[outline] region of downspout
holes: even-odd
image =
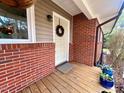
[[[102,62],[102,58],[103,54],[102,56],[103,50],[104,41],[103,43],[104,37],[104,35],[109,34],[112,32],[121,14],[124,7],[124,1],[118,14],[118,15],[102,23],[97,26],[96,33],[95,46],[94,59],[94,64],[96,67],[97,63],[96,61],[97,49],[98,35],[99,30],[101,27],[102,26],[116,19],[116,20],[113,26],[111,31],[109,33],[103,34],[103,31],[101,29],[103,36],[102,40],[102,44],[101,57],[99,59],[100,62]]]

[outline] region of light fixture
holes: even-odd
[[[47,15],[47,19],[50,23],[51,22],[53,21],[53,17],[51,15]]]

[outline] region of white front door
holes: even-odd
[[[54,15],[53,20],[54,24],[53,22],[53,26],[54,32],[53,30],[54,34],[55,48],[55,66],[56,66],[65,62],[69,61],[69,38],[70,26],[70,22],[66,19],[59,15],[55,13],[56,14],[52,14]],[[62,27],[63,25],[64,31],[64,35],[62,36],[61,37],[56,34],[56,26],[60,24]]]

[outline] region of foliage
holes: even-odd
[[[124,31],[122,30],[120,30],[118,31],[112,35],[112,36],[109,41],[109,46],[108,47],[110,51],[111,55],[109,57],[109,61],[110,61],[115,72],[114,75],[115,81],[116,83],[115,82],[117,89],[117,93],[124,93],[122,90],[123,88],[124,90],[124,87],[121,87],[122,82],[124,82],[123,78],[124,70],[123,72],[124,68]],[[124,83],[123,84],[124,86]]]
[[[123,9],[121,16],[120,16],[118,21],[117,22],[115,27],[114,30],[123,29],[124,27],[124,11]]]
[[[103,40],[104,44],[104,48],[108,48],[109,44],[109,40],[111,37],[111,35],[109,34],[105,35],[104,36],[104,42]]]
[[[102,69],[113,70],[111,66],[105,64],[101,64],[103,65],[100,65],[101,70]]]
[[[100,93],[110,93],[112,92],[103,91]]]
[[[113,35],[110,39],[109,42],[110,43],[108,47],[111,53],[111,57],[112,67],[115,67],[116,68],[118,63],[121,62],[123,62],[124,58],[124,35],[123,31],[119,31],[114,34]]]
[[[113,81],[113,77],[108,75],[109,74],[103,73],[102,74],[101,72],[100,77],[104,79],[104,80]]]
[[[108,47],[110,44],[109,45],[110,41],[109,43],[110,39],[114,36],[112,35],[117,33],[115,32],[117,32],[124,29],[124,9],[123,11],[116,24],[116,25],[113,30],[112,33],[111,33],[104,35],[104,47],[107,48],[108,48]]]
[[[123,78],[124,70],[124,9],[116,24],[111,34],[104,35],[104,47],[108,49],[109,49],[110,53],[111,53],[108,59],[108,63],[111,63],[114,70],[114,74],[115,78],[114,76],[115,79],[117,90],[116,92],[119,93],[124,93],[124,91],[121,90],[124,90],[124,82]]]

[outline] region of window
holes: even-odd
[[[0,44],[3,43],[22,43],[35,41],[35,35],[34,33],[35,29],[35,25],[34,21],[35,23],[34,12],[34,6],[31,7],[27,9],[21,9],[10,7],[6,5],[0,3]]]

